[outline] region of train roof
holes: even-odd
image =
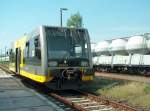
[[[40,27],[53,28],[58,28],[69,29],[73,29],[77,30],[75,29],[88,30],[86,28],[76,27],[67,27],[55,26],[41,25],[35,28],[35,29],[28,33],[23,33],[25,34],[18,39],[19,40],[14,41],[14,43],[15,47],[19,45],[17,44],[24,42],[30,38],[29,36],[33,34],[38,34],[39,33],[39,29]]]
[[[44,25],[40,25],[44,27],[56,28],[60,28],[73,29],[79,29],[88,30],[86,28],[80,27],[66,27],[62,26],[64,27],[58,26],[52,26]],[[40,27],[40,26],[39,25],[39,27]]]

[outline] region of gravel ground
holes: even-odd
[[[133,75],[122,74],[112,73],[98,72],[96,72],[95,75],[96,76],[98,77],[99,76],[107,78],[117,79],[122,80],[126,80],[139,82],[150,83],[150,77],[139,76]]]

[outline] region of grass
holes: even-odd
[[[7,61],[0,61],[0,64],[7,66],[8,66],[9,62]]]
[[[138,97],[134,98],[131,100],[129,100],[129,103],[132,104],[132,105],[138,107],[136,108],[141,108],[145,110],[143,111],[150,111],[150,94],[144,94],[146,95],[141,95]]]
[[[117,101],[125,103],[130,104],[130,105],[140,109],[144,109],[144,111],[150,111],[150,84],[144,83],[134,82],[115,80],[106,79],[98,78],[94,78],[94,80],[92,84],[88,86],[88,90],[94,93],[99,94],[105,97],[109,98],[113,100],[117,100]]]
[[[85,90],[98,94],[99,94],[98,91],[100,89],[109,88],[119,84],[123,84],[124,82],[123,81],[113,80],[110,79],[108,80],[101,78],[97,78],[95,77],[91,84],[88,85]]]
[[[150,84],[149,84],[145,86],[144,89],[145,93],[150,93]]]

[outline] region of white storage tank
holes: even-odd
[[[109,54],[108,47],[110,43],[107,41],[103,41],[101,42],[100,42],[97,44],[95,48],[95,52],[99,55],[108,55]]]
[[[129,56],[127,55],[115,55],[113,60],[113,64],[116,65],[127,65],[129,60]]]
[[[150,56],[150,55],[144,55],[143,60],[143,65],[150,65],[150,58],[149,60]]]
[[[150,56],[150,39],[148,41],[147,39],[147,43],[148,53]]]
[[[111,56],[106,55],[102,55],[98,57],[98,65],[110,65],[111,63]]]
[[[98,55],[97,57],[93,57],[92,60],[93,65],[98,65]]]
[[[110,53],[116,55],[114,54],[123,55],[127,55],[127,53],[125,49],[125,48],[127,41],[124,39],[115,39],[115,41],[114,39],[110,45],[109,44],[109,49]]]
[[[150,39],[148,40],[147,41],[147,46],[150,51]]]
[[[127,52],[134,54],[135,53],[139,54],[143,54],[148,53],[147,40],[144,36],[134,36],[130,38],[129,37],[127,44],[126,43],[126,48]]]
[[[144,55],[142,54],[133,54],[132,57],[131,61],[131,65],[143,65],[144,63],[143,64],[143,59]]]

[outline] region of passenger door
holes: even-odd
[[[20,68],[21,56],[21,52],[20,48],[16,48],[16,52],[15,56],[16,54],[15,61],[15,65],[16,73],[19,74],[20,74]]]

